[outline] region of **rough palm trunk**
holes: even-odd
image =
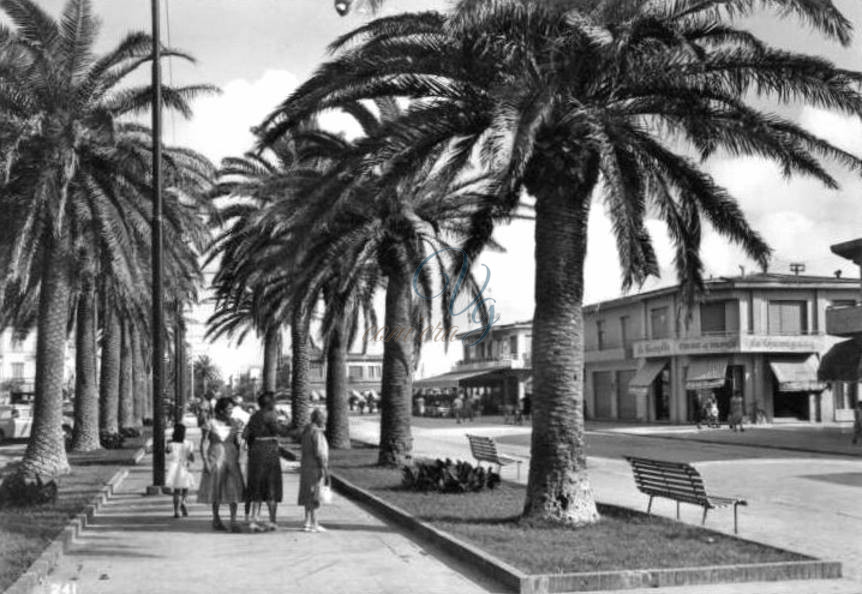
[[[94,290],[91,284],[85,282],[79,297],[75,326],[76,341],[74,423],[71,446],[73,451],[83,452],[100,449],[99,430],[99,402],[97,368],[96,322],[96,303]]]
[[[120,361],[121,327],[115,309],[108,303],[105,309],[104,315],[99,392],[100,414],[100,431],[111,435],[119,433],[118,413],[119,395]]]
[[[119,388],[119,402],[118,419],[121,432],[124,430],[134,429],[134,403],[132,373],[132,353],[130,335],[130,323],[124,320],[121,326],[120,365]]]
[[[385,466],[400,466],[409,461],[412,449],[411,421],[413,337],[403,335],[412,325],[411,306],[412,300],[410,275],[393,266],[389,270],[385,304],[385,325],[388,331],[384,344],[381,395],[381,420],[378,464]]]
[[[346,371],[347,359],[347,347],[343,325],[340,324],[332,333],[329,339],[327,354],[326,390],[327,420],[326,435],[331,447],[337,449],[350,449],[349,420],[349,408]]]
[[[309,317],[299,312],[295,312],[291,325],[292,359],[291,394],[292,424],[296,427],[302,428],[309,423],[311,410],[309,388]]]
[[[262,390],[265,391],[275,392],[276,388],[278,363],[281,353],[281,331],[279,326],[268,328],[264,338],[264,356],[262,376]]]
[[[62,428],[62,415],[66,336],[71,288],[70,261],[49,252],[42,265],[42,274],[37,331],[34,415],[31,433],[19,472],[26,477],[48,477],[66,473],[69,469]]]
[[[133,407],[133,426],[136,428],[142,428],[143,424],[145,405],[145,400],[147,392],[146,387],[146,372],[144,366],[140,333],[133,328],[131,336],[132,362]]]
[[[524,513],[525,517],[546,519],[583,526],[599,519],[586,468],[583,404],[584,334],[582,311],[584,264],[586,253],[587,229],[591,191],[596,181],[596,168],[586,159],[585,174],[578,176],[552,169],[554,164],[551,160],[533,172],[537,187],[527,189],[536,197],[535,258],[536,263],[535,308],[533,323],[532,365],[534,377],[532,411],[531,459]]]

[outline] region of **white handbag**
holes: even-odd
[[[328,505],[332,503],[333,499],[333,495],[332,491],[331,486],[327,484],[323,484],[320,488],[320,499],[322,504]]]

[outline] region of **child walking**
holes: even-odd
[[[194,461],[194,446],[191,441],[185,439],[186,428],[183,424],[179,423],[174,425],[171,441],[167,449],[170,456],[166,481],[166,485],[172,489],[173,499],[174,518],[188,515],[186,500],[189,489],[193,488],[193,477],[189,467],[190,463]]]

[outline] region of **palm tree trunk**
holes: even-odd
[[[91,283],[85,282],[79,298],[76,317],[76,344],[74,422],[72,441],[72,451],[85,452],[100,448],[99,431],[99,402],[97,368],[96,322],[96,306],[95,293]]]
[[[330,335],[327,354],[326,389],[327,419],[326,434],[330,447],[337,449],[350,449],[349,421],[349,405],[347,391],[346,367],[347,363],[347,346],[343,324],[339,325]]]
[[[309,316],[296,312],[293,316],[291,328],[292,356],[291,395],[292,423],[294,427],[302,428],[309,423],[311,410],[309,388],[309,326],[310,320]]]
[[[130,323],[124,319],[121,325],[120,367],[119,388],[119,424],[121,432],[125,430],[134,430],[134,410],[133,383],[132,379],[133,375],[132,353],[130,335]]]
[[[133,426],[136,428],[143,428],[143,423],[145,406],[146,390],[146,371],[144,367],[142,348],[142,342],[140,332],[132,328],[131,336],[132,362],[133,407]]]
[[[539,180],[538,187],[531,191],[536,197],[535,257],[536,263],[535,308],[533,323],[532,363],[534,378],[532,412],[531,460],[524,513],[525,517],[546,519],[577,525],[593,523],[599,518],[587,473],[584,433],[583,394],[584,351],[582,305],[588,217],[592,189],[596,179],[595,168],[588,166],[584,169],[590,173],[572,181],[557,171],[542,171],[532,179]]]
[[[385,340],[384,344],[381,395],[381,420],[378,464],[384,466],[400,466],[409,461],[412,450],[411,419],[413,337],[403,337],[392,340]],[[388,282],[385,304],[385,325],[390,333],[401,334],[400,329],[412,328],[411,304],[412,300],[410,274],[402,272],[396,266],[388,275]]]
[[[37,333],[34,417],[31,433],[19,471],[24,477],[53,476],[69,472],[62,428],[62,415],[66,338],[71,288],[70,265],[66,258],[58,257],[64,250],[60,249],[58,254],[52,254],[50,249],[43,262]]]
[[[278,363],[281,353],[281,342],[280,327],[278,325],[267,329],[264,339],[264,356],[262,376],[262,391],[276,392],[277,373]]]
[[[119,434],[118,412],[119,398],[121,329],[116,310],[112,306],[109,301],[105,306],[102,343],[99,392],[100,412],[100,431],[109,435]]]

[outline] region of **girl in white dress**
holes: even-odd
[[[174,518],[179,518],[181,512],[183,516],[187,516],[186,499],[189,491],[194,485],[193,476],[189,467],[194,460],[194,446],[192,442],[185,439],[185,426],[181,424],[175,424],[171,441],[167,448],[169,456],[166,480],[166,485],[172,489],[173,497]]]

